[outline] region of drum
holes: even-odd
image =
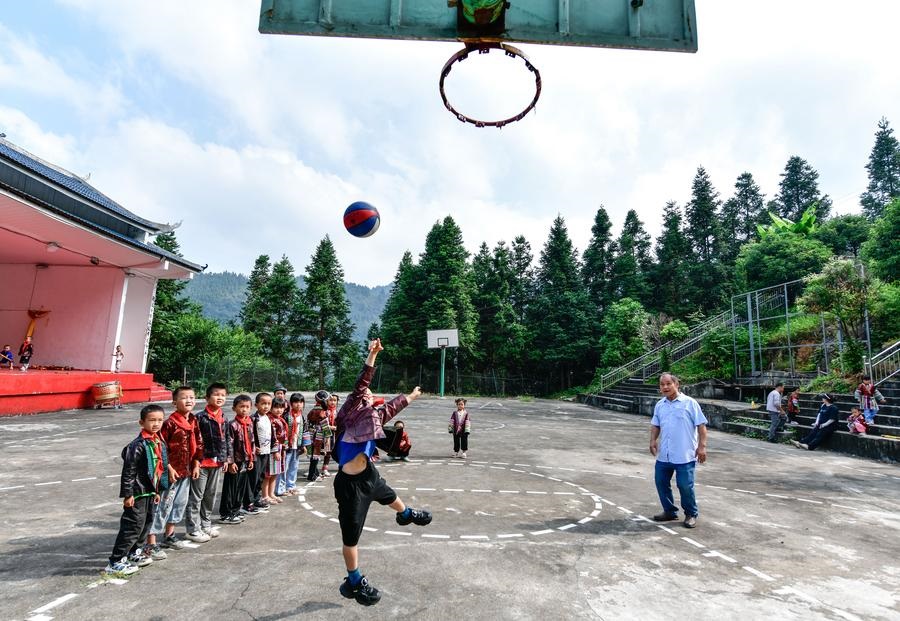
[[[118,406],[118,401],[122,395],[121,386],[117,380],[112,382],[106,382],[93,385],[91,391],[95,404],[98,406],[108,403],[112,403]]]

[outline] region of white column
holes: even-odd
[[[119,312],[117,317],[115,337],[112,349],[109,367],[109,371],[115,371],[115,357],[114,353],[116,345],[120,344],[125,315],[127,293],[129,280],[130,276],[126,273],[123,277],[123,282],[122,289]]]

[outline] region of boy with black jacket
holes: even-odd
[[[236,416],[228,425],[227,430],[230,454],[225,470],[220,510],[220,522],[227,524],[237,524],[243,521],[243,515],[254,515],[260,513],[252,504],[251,484],[248,475],[252,473],[255,465],[255,434],[253,422],[249,415],[252,405],[252,400],[247,394],[241,394],[234,399],[232,408]]]
[[[187,538],[198,543],[204,543],[219,535],[218,529],[212,526],[212,514],[222,470],[231,456],[226,433],[227,426],[222,409],[227,395],[227,387],[220,383],[212,383],[206,390],[206,408],[196,416],[203,448],[203,457],[200,463],[200,475],[191,481],[191,491],[185,517],[186,522]]]
[[[123,462],[119,496],[124,499],[119,531],[105,573],[110,574],[132,575],[139,567],[152,563],[152,558],[143,555],[139,545],[145,538],[151,525],[160,494],[168,488],[168,458],[166,448],[158,433],[162,426],[164,415],[163,409],[157,405],[147,405],[140,412],[141,433],[121,451]]]

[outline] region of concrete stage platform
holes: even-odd
[[[149,401],[154,384],[152,374],[144,373],[117,373],[100,371],[80,370],[61,371],[32,369],[22,373],[18,368],[10,370],[0,368],[0,416],[18,415],[81,408],[89,408],[95,405],[90,388],[95,384],[107,382],[119,381],[123,390],[122,403],[136,403]]]

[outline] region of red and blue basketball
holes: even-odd
[[[373,206],[365,202],[359,201],[353,203],[345,210],[343,218],[345,228],[351,235],[362,238],[371,236],[378,230],[380,223],[380,216],[378,210]]]

